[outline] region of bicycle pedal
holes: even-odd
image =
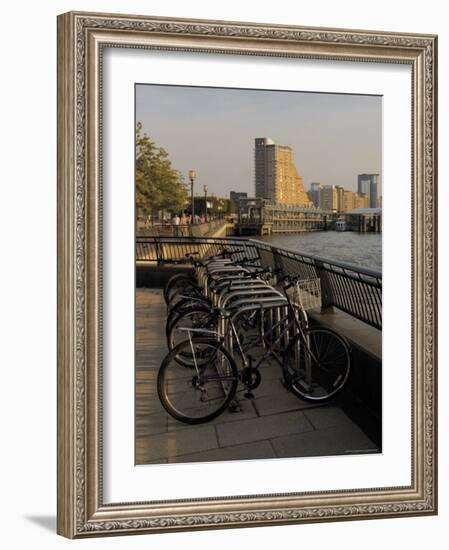
[[[248,391],[244,393],[244,397],[250,399],[254,399],[255,396],[254,395],[251,391]]]

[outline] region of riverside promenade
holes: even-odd
[[[352,407],[351,414],[347,413],[351,397],[345,389],[340,396],[329,404],[317,405],[301,401],[283,386],[281,370],[277,364],[266,364],[261,367],[262,383],[254,392],[254,399],[243,398],[242,392],[238,393],[240,412],[227,411],[206,424],[191,426],[178,422],[166,413],[159,401],[156,386],[157,373],[161,362],[167,351],[165,340],[166,307],[160,288],[142,288],[136,288],[136,342],[135,461],[137,465],[156,463],[189,462],[203,462],[221,460],[235,460],[363,454],[380,452],[379,448],[353,419],[364,415]]]

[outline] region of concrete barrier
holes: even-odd
[[[144,287],[149,288],[163,288],[169,279],[171,277],[176,274],[183,273],[190,273],[194,270],[192,267],[184,265],[165,265],[159,266],[152,263],[144,262],[136,262],[136,287],[140,288]]]
[[[352,420],[357,423],[373,442],[381,449],[382,445],[382,332],[332,307],[330,310],[308,312],[311,323],[333,329],[347,339],[352,349],[352,372],[344,389],[338,398],[339,404]]]

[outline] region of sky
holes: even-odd
[[[173,166],[187,177],[188,169],[196,169],[195,194],[203,194],[203,185],[208,185],[208,193],[227,197],[231,190],[247,192],[249,196],[254,196],[254,138],[269,137],[278,144],[292,146],[295,165],[303,178],[305,189],[309,190],[311,182],[320,182],[324,185],[340,185],[353,191],[357,191],[357,175],[361,173],[381,173],[382,159],[382,96],[372,96],[220,88],[137,84],[136,89],[136,122],[142,122],[144,130],[155,143],[167,151]]]

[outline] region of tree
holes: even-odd
[[[184,207],[187,195],[182,176],[178,171],[173,168],[167,152],[163,148],[157,147],[147,134],[143,132],[142,123],[138,122],[136,129],[136,202],[145,213],[151,213],[154,219],[156,211],[167,210],[173,213],[180,210]]]

